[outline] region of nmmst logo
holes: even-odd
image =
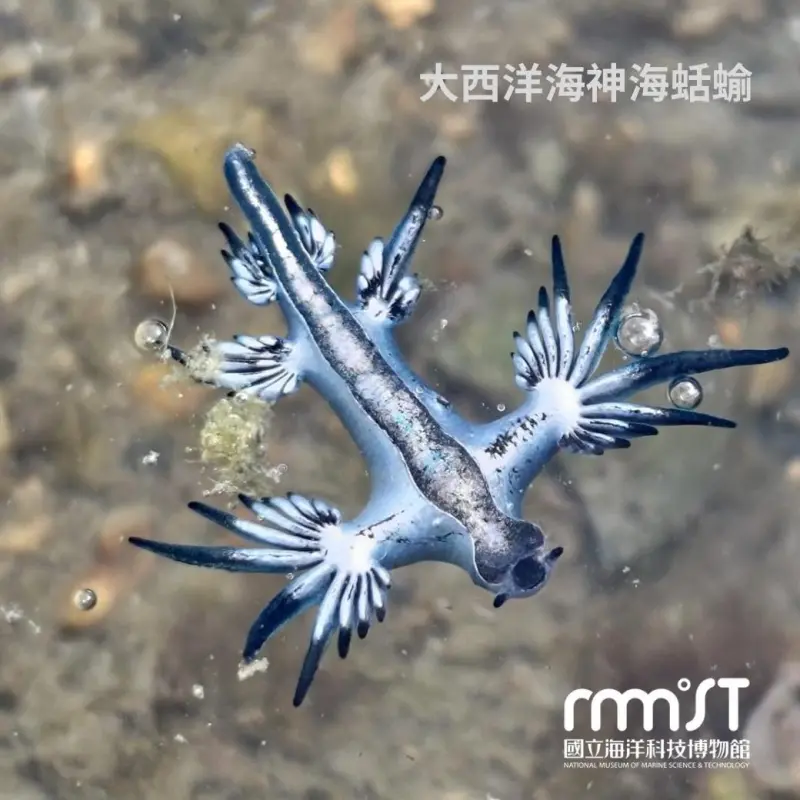
[[[628,704],[632,701],[638,701],[642,703],[644,731],[652,731],[654,726],[654,710],[656,702],[664,701],[669,709],[669,727],[672,732],[680,730],[680,700],[673,691],[666,689],[657,689],[647,692],[640,689],[632,689],[622,692],[612,689],[604,689],[595,693],[587,689],[575,689],[567,695],[564,705],[564,726],[566,731],[573,731],[575,724],[575,705],[580,700],[590,701],[590,721],[592,731],[601,730],[602,705],[609,700],[617,707],[617,730],[626,731],[628,722]],[[706,710],[706,696],[716,686],[728,692],[728,727],[731,732],[739,729],[739,690],[749,687],[750,681],[745,678],[709,678],[702,681],[695,690],[694,717],[684,725],[685,731],[696,731],[704,724]],[[681,678],[676,685],[680,692],[687,692],[691,687],[691,682],[686,678]]]

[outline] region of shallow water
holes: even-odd
[[[185,507],[226,485],[320,495],[349,514],[359,511],[370,486],[357,450],[321,399],[306,388],[257,421],[260,447],[238,450],[219,392],[169,380],[170,370],[134,345],[135,326],[150,316],[173,322],[172,342],[191,348],[204,336],[281,333],[280,313],[246,304],[228,282],[217,221],[239,222],[222,182],[221,153],[238,139],[257,151],[259,167],[279,192],[291,192],[316,211],[342,244],[330,281],[351,297],[360,253],[373,237],[389,234],[433,156],[447,155],[447,172],[415,266],[426,282],[422,305],[399,337],[412,365],[467,416],[485,420],[520,401],[507,352],[548,275],[549,237],[562,235],[577,314],[584,324],[639,229],[649,236],[631,301],[658,314],[666,349],[798,346],[797,264],[800,204],[797,69],[800,18],[791,4],[761,0],[455,3],[442,0],[324,0],[311,4],[245,1],[9,0],[0,4],[0,335],[0,703],[0,800],[330,798],[477,800],[763,798],[800,791],[800,712],[797,707],[800,587],[800,399],[796,360],[702,377],[702,410],[738,420],[737,430],[674,429],[603,458],[561,456],[531,489],[525,509],[567,553],[541,596],[492,609],[491,597],[453,567],[423,565],[396,573],[388,620],[354,645],[346,663],[329,654],[303,708],[290,705],[311,622],[295,622],[267,645],[267,669],[241,681],[236,670],[246,630],[285,579],[190,569],[132,550],[126,536],[211,543],[230,540]],[[725,693],[714,688],[700,730],[671,732],[664,707],[648,732],[634,711],[627,732],[615,731],[611,710],[596,733],[582,711],[573,734],[564,731],[564,698],[576,687],[655,690],[721,677],[745,678],[739,730],[730,732]],[[632,98],[633,82],[617,98],[551,96],[550,65],[590,66],[635,65],[674,70],[707,63],[712,96],[714,70],[741,65],[751,73],[749,101]],[[468,65],[497,66],[499,98],[463,100]],[[541,94],[506,96],[510,64],[541,68]],[[631,742],[692,741],[692,751],[647,759]],[[703,754],[698,742],[749,740],[750,758]],[[460,77],[427,101],[423,79],[438,64]],[[584,756],[565,759],[566,739],[580,741]],[[681,704],[682,726],[695,712],[692,691]],[[666,405],[664,387],[645,399]]]

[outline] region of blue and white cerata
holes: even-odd
[[[189,508],[255,544],[251,547],[197,546],[131,538],[132,544],[182,563],[234,571],[291,574],[291,579],[261,612],[249,631],[243,653],[244,663],[253,661],[267,640],[294,617],[312,606],[320,606],[293,700],[296,707],[305,699],[328,641],[337,632],[339,656],[347,656],[353,632],[365,638],[373,619],[384,620],[393,569],[424,561],[446,562],[463,568],[477,585],[493,593],[496,608],[508,599],[530,597],[543,588],[563,550],[549,545],[539,525],[520,518],[523,495],[548,460],[561,448],[588,455],[630,446],[632,438],[657,434],[658,425],[693,425],[734,428],[732,421],[689,410],[650,407],[627,402],[634,393],[673,379],[730,367],[768,363],[788,357],[788,349],[687,351],[635,359],[604,374],[594,374],[615,330],[642,251],[644,235],[635,236],[626,260],[600,301],[580,344],[575,341],[569,287],[559,238],[552,238],[553,303],[542,287],[536,310],[529,313],[523,334],[514,333],[516,382],[525,395],[519,408],[491,423],[474,425],[460,417],[450,404],[410,370],[396,346],[392,329],[411,317],[422,287],[410,268],[446,164],[442,156],[433,161],[406,213],[388,240],[375,239],[363,254],[354,303],[341,298],[325,280],[335,258],[335,239],[315,215],[287,195],[284,207],[255,168],[253,151],[236,144],[225,155],[224,172],[231,191],[251,227],[247,242],[221,224],[229,249],[223,253],[237,289],[256,306],[277,302],[287,320],[288,336],[239,336],[218,345],[218,367],[210,382],[229,391],[274,401],[308,383],[328,401],[362,452],[371,477],[372,495],[364,510],[350,521],[325,500],[294,494],[269,498],[240,497],[257,522],[199,503]],[[186,353],[170,346],[171,357],[185,363]]]

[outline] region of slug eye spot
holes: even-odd
[[[516,585],[523,590],[530,590],[540,585],[547,578],[547,570],[540,560],[534,557],[526,557],[517,562],[512,571],[512,576]]]

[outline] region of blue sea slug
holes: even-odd
[[[190,508],[253,544],[245,547],[178,545],[131,537],[132,544],[182,563],[233,571],[287,574],[291,581],[264,607],[248,633],[242,660],[252,662],[268,639],[303,610],[319,607],[293,702],[299,706],[308,692],[327,644],[336,634],[340,657],[347,656],[353,633],[364,639],[374,619],[384,620],[393,570],[423,561],[447,562],[462,568],[476,584],[493,594],[496,608],[509,599],[531,597],[545,586],[563,549],[549,544],[539,525],[521,518],[522,496],[546,463],[561,449],[592,455],[629,447],[633,438],[657,434],[659,426],[692,425],[733,429],[735,422],[691,410],[653,407],[628,402],[631,396],[654,385],[713,370],[766,363],[786,358],[788,349],[688,351],[638,358],[600,375],[595,373],[617,325],[642,252],[644,236],[637,234],[622,266],[601,299],[580,343],[575,338],[567,274],[559,238],[552,238],[552,300],[544,287],[522,333],[514,333],[513,366],[523,400],[517,409],[488,424],[471,424],[408,367],[395,342],[393,329],[411,317],[420,294],[420,283],[409,267],[433,207],[446,159],[435,158],[404,216],[387,240],[375,239],[364,252],[353,302],[340,297],[325,278],[336,256],[335,237],[316,216],[287,195],[283,205],[257,171],[253,152],[238,144],[225,155],[224,176],[252,231],[244,241],[227,225],[220,226],[228,244],[223,253],[237,290],[254,305],[278,304],[287,322],[287,336],[242,336],[214,345],[214,371],[205,381],[223,389],[273,402],[307,384],[328,401],[362,452],[371,478],[371,497],[361,513],[349,520],[325,500],[293,493],[271,498],[239,497],[255,518],[250,520],[196,501]],[[170,356],[185,364],[187,353],[170,345]]]

